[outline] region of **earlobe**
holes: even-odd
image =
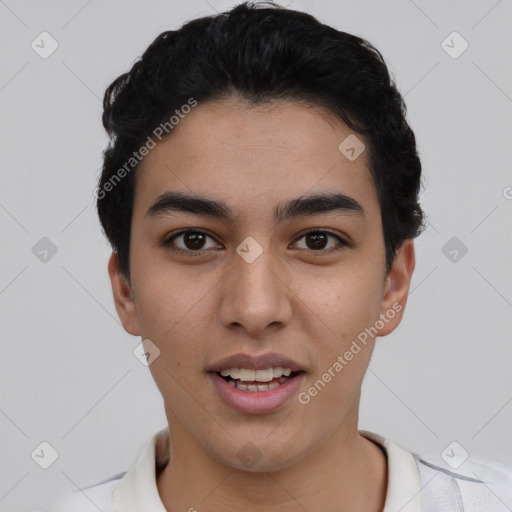
[[[380,318],[383,320],[384,326],[379,332],[378,336],[385,336],[395,330],[402,318],[407,300],[411,280],[415,265],[414,239],[407,239],[397,251],[393,265],[386,279],[381,305],[381,311]]]
[[[126,277],[120,270],[118,257],[117,253],[113,252],[108,263],[108,270],[111,282],[115,307],[124,329],[129,333],[135,336],[140,335],[136,313],[134,300],[129,282]]]

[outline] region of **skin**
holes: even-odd
[[[117,311],[127,333],[151,340],[162,352],[149,368],[163,397],[169,426],[171,460],[156,481],[164,506],[170,511],[196,509],[203,512],[223,510],[308,511],[381,511],[385,501],[387,482],[387,461],[381,448],[357,432],[361,386],[374,347],[375,337],[305,406],[294,397],[280,410],[267,414],[240,414],[223,403],[212,388],[205,368],[224,357],[241,352],[257,355],[276,351],[301,363],[307,373],[301,391],[307,390],[349,348],[353,340],[399,302],[403,308],[379,330],[379,337],[391,333],[401,321],[415,263],[413,239],[406,240],[399,250],[389,275],[385,271],[385,251],[379,203],[368,165],[367,152],[350,162],[337,147],[352,132],[346,125],[323,110],[293,102],[279,102],[270,107],[249,107],[232,98],[197,105],[168,137],[146,156],[139,166],[132,222],[129,281],[119,270],[117,255],[112,253],[108,266]],[[276,225],[273,216],[274,208],[283,202],[306,194],[337,191],[356,199],[364,209],[365,217],[338,211],[297,218]],[[176,213],[149,219],[145,213],[162,192],[175,191],[223,200],[237,213],[234,224],[190,213]],[[196,246],[179,236],[174,245],[190,253],[176,254],[160,243],[182,228],[202,228],[213,237],[205,239],[205,253],[189,256]],[[327,230],[352,243],[338,251],[329,250],[340,242],[330,237],[320,251],[302,232],[314,228]],[[236,253],[237,246],[250,235],[264,250],[250,265]],[[249,469],[236,454],[249,441],[255,446],[262,458]]]

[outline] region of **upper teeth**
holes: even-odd
[[[277,367],[270,368],[259,370],[235,368],[225,369],[220,372],[222,376],[245,381],[252,382],[250,381],[268,382],[272,380],[283,376],[288,377],[291,373],[292,369]]]

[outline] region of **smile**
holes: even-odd
[[[265,382],[260,381],[261,376],[256,377],[256,371],[242,368],[227,369],[220,372],[208,372],[208,376],[215,394],[221,401],[232,409],[243,414],[266,414],[275,412],[287,406],[298,393],[306,376],[305,371],[294,371],[277,367],[261,370],[265,372],[263,378],[270,378],[270,369],[272,373],[272,379]],[[277,374],[281,373],[280,377],[274,377],[274,369]],[[238,370],[238,376],[244,378],[235,378]],[[245,371],[252,372],[245,375]],[[222,373],[228,374],[223,377]],[[288,376],[284,375],[289,372]]]
[[[218,373],[230,386],[239,390],[249,392],[263,392],[272,390],[283,384],[291,378],[295,377],[296,372],[292,372],[290,368],[272,367],[269,368],[258,370],[242,368],[235,368],[225,369]]]

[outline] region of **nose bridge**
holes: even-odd
[[[287,323],[290,315],[290,307],[287,288],[285,284],[278,260],[278,256],[274,254],[268,244],[262,246],[252,238],[248,236],[238,247],[233,259],[233,266],[223,291],[221,310],[221,319],[225,325],[240,324],[253,333],[263,331],[268,325],[278,323]]]

